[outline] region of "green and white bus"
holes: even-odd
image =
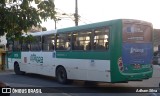
[[[129,19],[118,19],[96,23],[66,28],[49,31],[31,33],[35,40],[29,41],[15,40],[9,44],[9,49],[13,49],[8,52],[8,65],[10,69],[14,69],[16,74],[33,73],[39,74],[56,77],[59,83],[67,83],[68,80],[80,80],[89,81],[110,82],[115,83],[133,81],[137,81],[151,78],[153,70],[151,62],[152,62],[153,47],[152,42],[152,33],[153,29],[151,23],[145,21]]]

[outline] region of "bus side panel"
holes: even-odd
[[[8,58],[8,69],[13,70],[14,70],[14,63],[17,62],[20,64],[21,64],[21,59],[12,58]]]
[[[55,78],[55,73],[57,65],[56,60],[57,62],[57,59],[55,55],[56,55],[56,54],[55,50],[54,52],[42,52],[42,55],[40,56],[43,56],[43,67],[39,70],[42,71],[43,75],[54,76]]]
[[[59,66],[57,65],[62,65],[66,70],[67,74],[67,78],[70,79],[80,80],[97,81],[109,82],[111,81],[110,76],[110,61],[108,60],[95,60],[79,59],[72,59],[62,58],[58,58],[60,59],[56,59],[56,65]]]
[[[122,52],[121,49],[122,51],[122,24],[120,19],[119,21],[115,21],[115,23],[113,23],[111,28],[110,31],[111,29],[110,35],[111,39],[110,37],[110,43],[111,59],[111,82],[120,82],[125,80],[125,78],[120,72],[118,66],[118,60],[121,56]]]
[[[90,61],[89,65],[88,63],[87,79],[87,80],[92,81],[98,81],[107,82],[111,82],[110,66],[110,60],[96,60],[93,62],[94,61]]]
[[[78,56],[78,54],[83,54],[91,56],[91,54],[96,54],[94,53],[90,53],[82,52],[84,53],[74,52],[76,53],[72,52],[42,52],[44,53],[38,52],[22,52],[22,58],[21,71],[24,71],[28,73],[35,73],[50,76],[54,76],[55,78],[55,73],[56,67],[60,65],[64,67],[66,70],[68,79],[83,80],[96,81],[109,82],[111,81],[110,74],[110,60],[97,60],[92,58],[90,59],[76,59],[76,56]],[[40,57],[41,58],[43,58],[41,63]],[[75,57],[72,57],[73,55]],[[69,57],[70,55],[71,57]]]
[[[37,65],[36,62],[31,62],[30,60],[31,54],[36,54],[36,55],[41,53],[39,52],[22,52],[22,59],[21,70],[27,73],[38,73],[37,70],[38,63]]]
[[[57,54],[56,65],[61,65],[65,67],[67,72],[67,75],[69,79],[85,80],[92,81],[98,81],[109,82],[111,81],[110,74],[110,66],[109,53],[105,52],[101,52],[81,51],[76,51],[66,52],[58,51]]]
[[[8,61],[8,68],[12,70],[14,69],[14,63],[16,62],[21,63],[21,52],[7,52],[8,56],[7,55]]]
[[[8,58],[8,69],[13,70],[14,68],[14,63],[12,58]]]
[[[55,62],[56,59],[53,57],[53,52],[23,52],[22,55],[22,67],[23,71],[30,73],[35,73],[45,75],[51,76],[55,76],[55,65],[56,67]]]

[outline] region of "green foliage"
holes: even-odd
[[[35,41],[35,38],[31,35],[26,34],[26,36],[22,36],[19,38],[21,42],[22,40],[23,44],[25,42],[31,42]]]
[[[45,22],[48,18],[53,19],[55,19],[55,14],[56,14],[55,10],[55,6],[53,0],[0,0],[0,20],[0,36],[4,35],[4,33],[7,33],[7,38],[14,39],[20,39],[22,32],[27,32],[27,30],[31,28],[34,24],[35,27],[40,26],[40,25],[43,19]]]

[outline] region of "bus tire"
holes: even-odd
[[[56,78],[58,82],[62,84],[66,84],[68,82],[67,78],[67,74],[65,68],[61,66],[62,67],[58,67],[56,71]]]
[[[20,71],[20,69],[19,64],[17,63],[15,63],[14,66],[14,71],[16,75],[22,75],[26,73],[22,71]]]

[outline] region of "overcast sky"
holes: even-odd
[[[160,1],[158,0],[78,0],[78,13],[80,16],[79,26],[80,25],[87,24],[96,22],[105,21],[109,20],[122,18],[129,19],[136,19],[152,22],[154,28],[160,28]],[[61,28],[68,27],[76,25],[75,24],[72,17],[74,17],[71,15],[75,13],[75,0],[54,0],[57,11],[61,13],[66,13],[69,15],[64,17],[66,18],[61,18],[61,20],[57,22],[57,28]],[[54,22],[53,20],[49,20],[48,22],[43,23],[43,27],[44,26],[48,29],[46,30],[50,30],[54,29]]]

